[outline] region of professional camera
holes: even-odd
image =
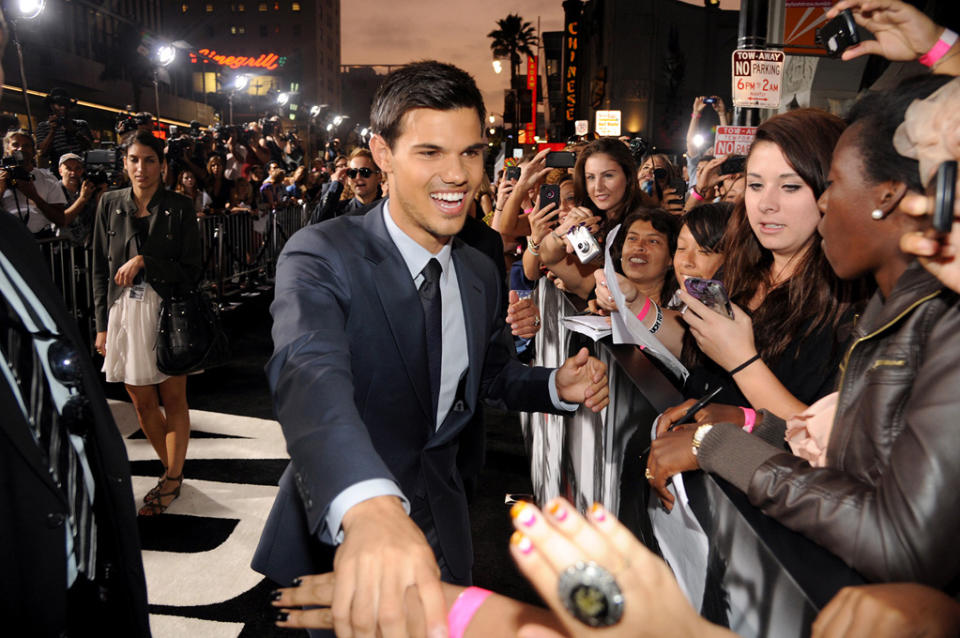
[[[10,155],[4,156],[0,162],[0,167],[7,172],[10,178],[10,185],[13,186],[19,181],[25,182],[34,180],[34,177],[26,167],[26,163],[22,151],[13,151]]]
[[[139,113],[129,113],[119,116],[115,125],[115,129],[118,136],[122,136],[137,130],[140,126],[147,125],[152,125],[153,121],[152,115],[145,112]]]
[[[643,137],[634,137],[629,140],[629,146],[630,152],[638,166],[642,163],[642,159],[647,153],[649,149],[649,143]]]
[[[88,150],[84,154],[84,179],[98,186],[106,184],[109,190],[113,190],[122,187],[124,183],[120,153],[117,147]]]
[[[190,139],[181,137],[176,139],[169,139],[167,145],[166,156],[169,161],[175,161],[182,160],[184,156],[190,149],[192,142]]]

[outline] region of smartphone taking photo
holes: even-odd
[[[684,283],[687,292],[712,310],[730,319],[734,318],[733,309],[723,283],[718,280],[688,277]]]

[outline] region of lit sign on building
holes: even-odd
[[[214,50],[204,48],[194,53],[190,52],[190,61],[194,64],[203,61],[209,61],[235,70],[240,68],[263,69],[269,71],[275,70],[286,63],[286,57],[273,53],[265,53],[257,57],[237,56],[220,54]]]
[[[565,102],[565,119],[567,123],[573,123],[576,119],[577,103],[578,33],[579,19],[567,23],[565,29],[563,90]]]
[[[537,78],[538,56],[528,56],[527,63],[527,87],[531,92],[532,99],[531,102],[531,119],[530,123],[526,124],[526,143],[532,144],[536,135],[537,107]]]

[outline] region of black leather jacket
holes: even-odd
[[[915,262],[901,277],[885,303],[877,292],[860,319],[841,368],[840,397],[827,451],[827,467],[817,469],[793,455],[778,447],[729,424],[720,424],[705,436],[699,456],[701,467],[731,480],[747,493],[751,502],[785,525],[800,532],[832,551],[871,581],[915,581],[956,592],[960,570],[960,555],[955,546],[960,526],[957,490],[960,484],[960,300]],[[762,428],[783,430],[766,417]]]
[[[199,229],[192,201],[187,197],[160,187],[146,207],[150,213],[148,236],[142,244],[140,251],[144,258],[144,277],[161,297],[189,293],[200,278],[202,268]],[[114,277],[118,269],[131,257],[130,244],[137,234],[131,220],[138,210],[131,193],[133,189],[129,188],[103,193],[97,209],[93,253],[94,288],[96,328],[98,332],[106,331],[108,310],[124,290],[115,284]]]

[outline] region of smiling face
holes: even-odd
[[[626,177],[620,165],[609,155],[602,153],[595,153],[586,159],[584,166],[584,180],[588,196],[599,210],[606,212],[615,208],[622,202],[626,189]]]
[[[352,158],[349,162],[349,169],[358,171],[355,177],[351,177],[348,172],[347,179],[353,190],[355,196],[363,202],[368,203],[376,197],[381,178],[379,171],[374,163],[370,158],[363,156],[359,156]],[[360,169],[367,169],[370,173],[369,177],[365,177],[360,173]]]
[[[403,116],[400,134],[390,147],[380,135],[373,136],[370,145],[376,163],[388,177],[391,216],[402,230],[434,255],[462,228],[468,209],[467,203],[473,200],[483,176],[483,150],[482,123],[476,110],[468,108],[445,110],[418,108],[409,111]]]
[[[681,229],[677,241],[677,246],[673,261],[673,265],[676,277],[682,286],[687,277],[696,277],[710,280],[723,264],[724,254],[701,247],[698,243],[686,223]]]
[[[667,236],[654,228],[649,221],[639,220],[632,223],[625,236],[621,258],[621,267],[625,277],[636,283],[648,286],[658,282],[662,285],[664,277],[672,265]]]
[[[807,248],[814,237],[820,216],[814,192],[787,161],[777,144],[767,141],[759,141],[754,144],[747,162],[746,190],[744,195],[746,211],[751,227],[762,246],[781,258],[791,258]]]
[[[156,152],[149,147],[135,142],[128,149],[123,159],[124,167],[136,192],[148,191],[155,188],[159,185],[161,177],[161,163]]]

